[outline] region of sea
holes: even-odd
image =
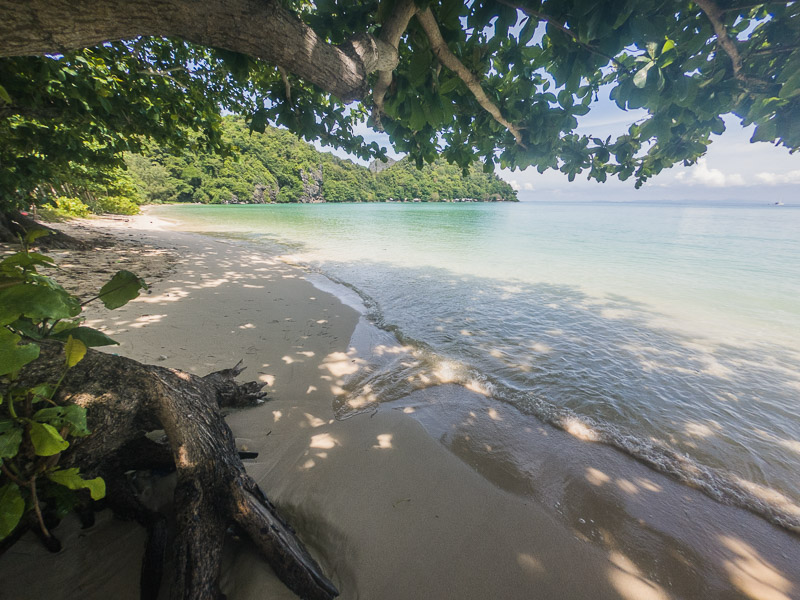
[[[329,287],[357,295],[369,321],[384,334],[380,353],[372,349],[370,366],[351,379],[333,406],[338,418],[346,418],[428,386],[455,382],[583,439],[608,444],[722,502],[744,507],[783,527],[800,532],[800,205],[779,206],[766,203],[592,202],[539,201],[511,203],[330,204],[183,206],[159,206],[150,214],[178,222],[179,228],[258,246],[335,283]]]

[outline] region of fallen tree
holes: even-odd
[[[123,357],[89,350],[82,360],[67,372],[54,399],[58,405],[73,403],[85,408],[91,435],[77,440],[61,459],[64,468],[78,467],[84,476],[104,478],[108,487],[108,504],[120,514],[135,518],[149,528],[149,537],[143,563],[142,597],[157,597],[165,542],[163,518],[143,507],[134,496],[123,474],[131,469],[173,466],[177,472],[175,496],[176,534],[172,598],[215,599],[219,597],[218,581],[222,547],[227,530],[231,525],[249,537],[288,588],[304,599],[331,599],[339,594],[256,483],[247,475],[232,434],[223,417],[220,408],[252,404],[264,397],[261,383],[238,384],[233,379],[242,371],[239,366],[202,377],[173,369],[145,364]],[[15,385],[36,385],[57,380],[65,357],[62,343],[42,341],[39,359],[24,367]],[[162,445],[151,440],[145,434],[163,429],[168,442]]]
[[[133,492],[126,474],[132,470],[154,469],[176,471],[177,480],[174,496],[175,536],[173,599],[219,598],[218,579],[224,537],[231,526],[250,538],[287,586],[303,598],[326,600],[339,594],[256,483],[247,474],[220,409],[250,405],[264,398],[263,385],[255,382],[240,384],[234,380],[243,370],[240,365],[202,377],[89,349],[117,343],[100,331],[84,326],[81,313],[85,304],[99,299],[108,310],[121,307],[147,287],[143,280],[129,271],[119,271],[93,295],[81,301],[44,273],[56,266],[52,258],[30,248],[49,235],[41,229],[25,233],[21,250],[0,260],[0,539],[2,552],[28,528],[38,534],[48,549],[58,551],[62,546],[51,530],[65,513],[77,508],[85,523],[93,521],[89,500],[103,500],[119,515],[137,520],[149,530],[140,585],[142,599],[157,598],[161,587],[167,535],[167,518],[146,508]],[[161,431],[166,442],[161,444],[147,435]]]

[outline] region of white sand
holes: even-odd
[[[726,507],[651,470],[610,448],[582,441],[521,414],[513,408],[453,385],[436,386],[344,421],[334,420],[332,407],[341,379],[360,365],[350,340],[360,314],[308,283],[304,272],[242,245],[160,229],[160,223],[146,215],[126,220],[92,221],[92,226],[173,249],[180,257],[176,270],[153,285],[151,293],[100,320],[121,346],[109,351],[201,374],[245,361],[244,379],[267,381],[273,399],[262,406],[233,413],[227,418],[241,447],[261,453],[247,468],[295,528],[347,599],[424,599],[683,598],[750,598],[784,600],[800,597],[800,539],[744,511]],[[100,523],[84,533],[67,521],[59,529],[67,550],[50,556],[28,538],[0,558],[1,598],[135,598],[143,536],[137,526],[103,515]],[[245,542],[230,541],[222,576],[223,591],[232,599],[294,598]],[[32,571],[30,559],[35,558],[43,571]]]

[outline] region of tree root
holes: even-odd
[[[108,485],[108,504],[120,514],[137,520],[148,528],[148,544],[142,575],[142,597],[155,597],[158,592],[165,545],[164,518],[143,507],[125,487],[122,475],[127,469],[168,462],[167,447],[143,437],[146,432],[163,429],[169,441],[169,455],[178,475],[175,496],[176,525],[175,564],[172,599],[219,599],[218,581],[223,543],[228,526],[235,525],[247,534],[286,586],[303,598],[329,600],[339,593],[256,483],[248,476],[238,454],[234,438],[222,416],[219,406],[239,406],[261,400],[265,395],[258,383],[239,385],[232,380],[243,370],[238,366],[203,377],[90,350],[82,361],[67,373],[58,394],[59,403],[72,402],[86,407],[91,436],[77,440],[62,458],[62,466],[78,466],[86,477],[103,476]],[[21,382],[52,380],[64,360],[60,344],[43,343],[40,358],[25,369]]]

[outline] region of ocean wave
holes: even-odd
[[[378,302],[359,288],[319,269],[314,270],[359,296],[367,309],[366,317],[375,330],[363,329],[356,337],[356,353],[363,361],[361,369],[345,380],[343,391],[333,403],[336,419],[347,419],[356,415],[377,410],[381,403],[395,402],[418,390],[445,384],[458,384],[471,391],[515,407],[523,413],[562,430],[587,443],[601,443],[615,448],[654,469],[703,492],[716,501],[748,510],[785,529],[800,534],[800,505],[780,492],[730,472],[708,466],[671,446],[667,441],[653,437],[643,437],[610,422],[580,414],[569,408],[550,402],[540,394],[524,389],[517,389],[463,362],[443,355],[428,344],[404,333],[400,327],[387,321]]]

